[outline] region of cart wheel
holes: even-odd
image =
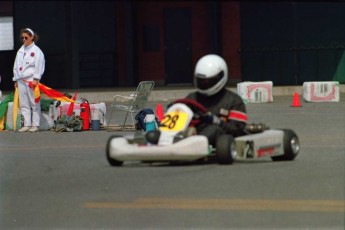
[[[236,158],[237,153],[234,139],[232,135],[223,135],[219,137],[216,144],[216,158],[219,164],[231,164],[233,163],[235,158]]]
[[[291,130],[287,129],[283,129],[284,133],[284,138],[283,142],[284,146],[284,154],[285,155],[272,157],[272,160],[275,161],[292,161],[298,154],[300,149],[300,145],[299,140],[295,132]]]
[[[116,160],[112,158],[111,159],[110,152],[110,146],[111,148],[110,144],[112,139],[115,138],[121,137],[122,136],[114,135],[110,137],[107,142],[106,151],[106,156],[108,163],[112,166],[120,166],[124,163],[121,161]]]

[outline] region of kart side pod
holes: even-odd
[[[247,159],[265,157],[271,157],[273,161],[293,160],[297,155],[299,151],[300,147],[299,141],[297,136],[292,130],[286,129],[280,130],[267,130],[261,133],[248,135],[235,138],[236,148],[236,159],[240,160],[243,159]]]

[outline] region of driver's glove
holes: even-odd
[[[214,124],[220,126],[222,125],[222,119],[217,116],[212,114],[211,112],[208,112],[200,116],[200,118],[203,123],[210,124]]]

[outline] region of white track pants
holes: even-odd
[[[28,86],[28,83],[21,80],[18,80],[18,85],[19,99],[20,109],[24,118],[24,126],[39,126],[40,122],[41,107],[40,102],[36,103],[35,104],[34,90]]]

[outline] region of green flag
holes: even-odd
[[[0,120],[6,113],[8,108],[8,104],[9,102],[13,102],[14,98],[14,94],[12,93],[6,97],[0,104]]]

